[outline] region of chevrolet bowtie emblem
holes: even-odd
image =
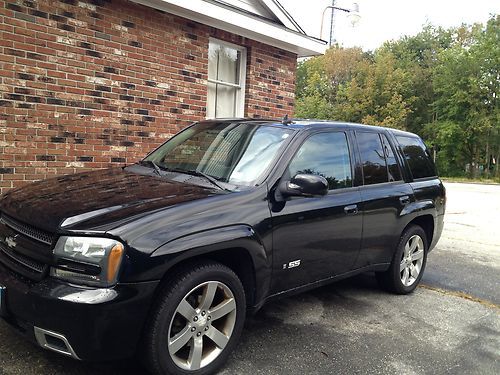
[[[9,247],[14,248],[17,244],[16,240],[17,235],[13,236],[10,236],[5,238],[5,242]]]

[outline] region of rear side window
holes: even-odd
[[[420,138],[401,136],[396,136],[405,157],[407,161],[414,179],[437,176],[434,164],[428,151],[424,143]]]
[[[381,133],[381,137],[383,142],[384,151],[386,159],[388,172],[389,176],[389,182],[402,180],[400,169],[395,157],[393,150],[390,144],[386,135]]]
[[[388,182],[389,178],[385,156],[385,151],[378,133],[364,132],[356,132],[356,137],[362,162],[364,180],[364,184],[367,185]]]
[[[329,190],[350,187],[352,186],[352,177],[349,150],[346,135],[342,132],[331,132],[327,133],[321,133],[310,136],[301,146],[293,158],[289,166],[289,172],[292,177],[299,173],[310,174],[314,174],[322,176],[328,181]]]

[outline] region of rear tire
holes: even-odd
[[[428,245],[426,234],[424,230],[418,225],[410,225],[405,230],[401,236],[397,246],[389,269],[384,272],[377,272],[376,277],[380,286],[389,291],[398,294],[408,294],[414,291],[421,279],[425,269],[427,257]]]
[[[241,334],[245,318],[246,304],[244,289],[237,275],[229,268],[221,264],[213,262],[203,262],[182,270],[166,284],[152,313],[149,326],[145,336],[146,350],[145,355],[146,365],[154,375],[204,375],[213,373],[222,366],[236,345]]]

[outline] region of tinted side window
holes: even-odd
[[[356,136],[360,153],[363,168],[364,184],[367,185],[388,182],[389,178],[387,168],[385,157],[385,153],[378,133],[364,132],[356,132]]]
[[[402,179],[400,169],[395,157],[393,150],[390,144],[386,135],[385,134],[381,134],[387,165],[389,177],[390,182],[394,181],[398,181]]]
[[[419,138],[400,136],[396,136],[397,139],[401,146],[404,155],[408,163],[414,179],[436,176],[435,168],[431,158],[423,141]]]
[[[314,174],[322,176],[328,181],[330,190],[352,186],[352,179],[350,158],[347,140],[345,133],[341,132],[332,132],[328,133],[322,133],[313,135],[306,140],[299,149],[293,158],[289,166],[290,177],[292,177],[299,173]]]

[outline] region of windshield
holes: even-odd
[[[261,124],[240,122],[203,122],[194,125],[172,138],[144,159],[155,163],[161,168],[190,172],[195,171],[203,173],[220,181],[236,185],[250,186],[254,184],[276,156],[286,140],[291,134],[292,130],[260,123]]]

